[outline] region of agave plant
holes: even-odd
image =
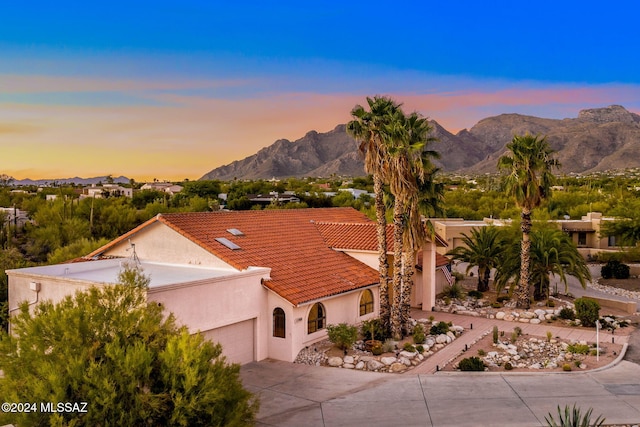
[[[557,423],[551,413],[544,417],[549,427],[588,427],[592,426],[599,427],[604,424],[605,418],[600,415],[596,420],[592,422],[591,419],[593,408],[590,408],[586,413],[582,414],[580,409],[574,404],[571,410],[567,404],[563,411],[558,404],[557,410],[558,414],[558,421]]]

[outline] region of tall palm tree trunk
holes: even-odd
[[[404,221],[404,214],[402,206],[402,202],[397,196],[394,203],[394,250],[393,273],[393,302],[391,306],[391,334],[393,339],[398,340],[402,339],[402,319],[401,315],[402,303],[402,263],[403,243]]]
[[[401,317],[402,331],[403,335],[406,335],[410,329],[409,320],[410,322],[410,314],[411,294],[413,286],[413,280],[415,261],[415,251],[411,248],[410,248],[404,252],[403,257],[402,297],[401,298]]]
[[[529,236],[532,224],[531,219],[531,213],[529,209],[523,208],[521,216],[521,228],[523,235],[521,246],[521,260],[519,286],[518,285],[517,293],[516,308],[527,309],[530,307],[530,262],[531,242]]]
[[[377,223],[377,233],[379,256],[379,299],[380,303],[379,314],[382,326],[388,334],[390,331],[390,314],[388,268],[386,230],[386,210],[384,202],[383,181],[377,173],[373,175],[374,182],[375,204]]]
[[[489,289],[489,284],[491,269],[490,267],[484,267],[481,272],[481,269],[478,270],[478,278],[477,291],[482,292],[487,292]]]

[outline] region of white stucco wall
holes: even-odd
[[[141,230],[126,241],[122,242],[106,251],[103,255],[123,257],[131,257],[132,251],[130,243],[135,245],[135,251],[140,260],[151,260],[179,264],[198,265],[219,268],[231,268],[231,266],[196,244],[162,223],[154,223]]]

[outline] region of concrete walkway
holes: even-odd
[[[260,396],[261,406],[257,426],[368,426],[546,426],[545,417],[548,413],[556,414],[556,407],[576,404],[584,410],[593,408],[594,419],[601,414],[606,417],[606,424],[640,424],[640,365],[624,361],[606,369],[590,372],[554,373],[541,371],[534,373],[455,373],[439,372],[434,375],[437,365],[442,366],[495,325],[501,330],[512,331],[515,326],[520,326],[524,333],[542,336],[549,330],[556,336],[578,340],[595,341],[595,331],[509,322],[443,313],[418,312],[413,314],[418,318],[434,315],[437,321],[450,321],[467,329],[463,335],[415,368],[400,375],[301,365],[269,360],[245,365],[240,370],[245,387]],[[611,342],[611,334],[601,333],[600,342]],[[621,343],[629,337],[614,335],[615,341]]]

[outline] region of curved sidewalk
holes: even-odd
[[[451,322],[465,328],[464,334],[428,358],[418,366],[405,372],[407,374],[432,374],[446,365],[464,351],[465,345],[470,346],[492,330],[494,326],[498,326],[499,330],[510,332],[516,327],[521,327],[523,334],[535,336],[546,337],[547,331],[551,331],[554,337],[566,340],[596,342],[596,330],[588,328],[573,328],[553,326],[545,323],[535,324],[514,322],[464,315],[460,315],[443,312],[436,312],[413,310],[411,315],[415,319],[427,318],[434,315],[435,321]],[[599,338],[601,343],[611,343],[613,338],[617,344],[624,344],[628,342],[628,336],[612,334],[601,330]]]

